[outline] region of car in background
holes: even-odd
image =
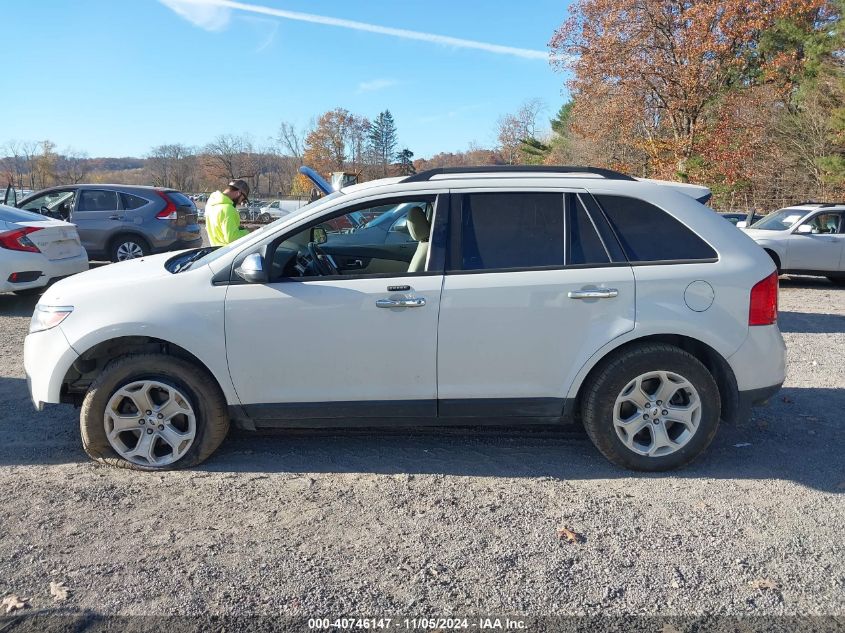
[[[742,230],[769,254],[781,274],[800,274],[825,276],[837,285],[845,285],[845,203],[807,203],[786,208],[770,213],[750,226]]]
[[[756,222],[764,216],[752,213],[730,212],[719,212],[718,215],[727,220],[736,226],[742,223],[742,226]]]
[[[175,189],[141,186],[88,184],[54,187],[37,192],[19,201],[16,207],[52,218],[67,221],[76,225],[82,244],[92,259],[103,259],[118,262],[156,253],[199,247],[202,243],[196,205],[190,198]]]
[[[88,269],[88,255],[82,246],[75,226],[67,222],[45,218],[41,215],[0,204],[0,292],[14,292],[20,294],[35,294],[52,282]]]
[[[284,200],[278,199],[264,205],[259,209],[262,215],[266,214],[270,219],[274,220],[288,215],[306,205],[308,201],[299,199],[291,200]]]

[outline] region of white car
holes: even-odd
[[[771,256],[780,273],[804,274],[826,276],[837,285],[845,285],[845,204],[810,203],[785,208],[767,215],[749,227],[742,229]]]
[[[81,405],[82,444],[94,460],[144,470],[193,466],[208,458],[223,440],[231,422],[243,428],[307,426],[519,424],[581,420],[598,449],[617,465],[640,470],[663,470],[687,464],[710,444],[720,420],[741,420],[779,389],[785,374],[785,346],[776,323],[778,283],[773,262],[749,238],[696,200],[708,190],[674,183],[644,182],[609,170],[560,167],[482,167],[436,170],[345,187],[227,246],[154,256],[93,270],[52,286],[36,308],[25,346],[25,366],[35,406],[66,401]],[[375,218],[399,204],[410,204],[405,227],[413,241],[360,243],[336,238],[355,226],[349,216]]]
[[[15,292],[21,294],[35,293],[53,281],[88,270],[88,255],[82,246],[75,225],[58,220],[46,219],[41,215],[6,206],[0,204],[0,292]]]
[[[288,215],[295,212],[306,204],[306,201],[298,200],[275,200],[260,208],[260,214],[266,214],[273,219],[277,219]]]

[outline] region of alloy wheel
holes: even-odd
[[[117,260],[122,261],[143,257],[144,253],[142,248],[137,242],[128,241],[120,244],[116,250]]]
[[[196,436],[196,415],[189,399],[183,392],[173,386],[154,380],[141,380],[127,384],[116,391],[106,405],[104,416],[105,431],[110,445],[123,458],[133,463],[144,466],[167,466],[181,459],[192,446]]]
[[[613,424],[618,437],[628,449],[638,454],[653,457],[660,457],[676,452],[689,443],[698,428],[702,413],[702,403],[697,391],[690,381],[677,373],[666,371],[654,371],[639,375],[627,384],[616,399],[613,411]]]

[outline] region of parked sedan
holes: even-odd
[[[16,205],[20,208],[52,218],[69,221],[76,225],[82,244],[93,259],[107,259],[115,262],[132,259],[155,253],[198,247],[202,244],[195,203],[179,191],[163,188],[117,185],[81,184],[46,189],[25,198]]]
[[[37,214],[0,204],[0,292],[11,292],[26,294],[38,292],[52,282],[88,269],[88,255],[82,246],[75,226],[67,222],[45,218]]]
[[[838,285],[845,285],[845,204],[810,203],[782,209],[765,216],[759,221],[743,230],[768,253],[775,263],[780,273],[787,273],[825,276]]]

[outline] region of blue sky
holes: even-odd
[[[498,116],[516,110],[525,99],[540,97],[548,106],[546,119],[565,101],[564,76],[550,68],[547,60],[530,52],[545,51],[549,37],[566,16],[567,0],[530,0],[523,2],[456,0],[334,2],[327,0],[258,0],[239,4],[335,18],[522,49],[505,53],[422,40],[255,13],[249,10],[196,4],[196,0],[6,0],[2,21],[6,92],[0,110],[0,141],[52,139],[61,151],[69,146],[93,156],[143,155],[153,146],[171,141],[200,146],[222,133],[249,134],[258,146],[268,142],[284,119],[303,127],[317,114],[338,106],[371,118],[387,107],[395,115],[401,143],[423,158],[441,151],[465,150],[470,142],[492,147]]]

